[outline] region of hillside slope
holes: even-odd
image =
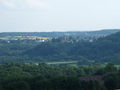
[[[43,59],[44,60],[52,61],[53,60],[60,60],[58,61],[63,60],[95,60],[95,62],[110,62],[112,61],[117,63],[119,62],[120,64],[120,32],[118,32],[118,33],[110,35],[104,38],[101,38],[94,42],[85,42],[69,43],[62,43],[56,42],[58,43],[52,42],[42,43],[34,48],[33,48],[29,50],[24,53],[25,54],[31,57],[38,57]]]

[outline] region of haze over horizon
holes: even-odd
[[[119,29],[120,27],[120,4],[119,6],[120,0],[83,0],[85,1],[81,0],[0,0],[0,32],[41,32],[60,31],[82,31],[108,29]]]

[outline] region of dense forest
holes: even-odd
[[[33,63],[26,64],[20,63],[6,63],[0,65],[0,90],[112,90],[119,89],[120,87],[120,69],[116,67],[115,67],[113,63],[109,63],[105,66],[101,66],[100,64],[95,65],[83,66],[79,66],[79,67],[64,65],[65,66],[52,65],[48,65],[44,63],[40,63],[37,65],[36,65]]]
[[[52,39],[52,40],[45,42],[37,42],[34,40],[14,40],[8,41],[10,42],[4,40],[0,40],[0,63],[11,62],[43,62],[50,61],[48,62],[55,61],[70,61],[70,60],[74,61],[78,61],[78,64],[81,65],[100,63],[113,62],[117,64],[120,64],[120,43],[120,32],[117,33],[96,39],[91,40],[93,41],[87,40],[79,40],[75,37],[69,37],[71,36],[66,37],[66,36],[55,38]]]

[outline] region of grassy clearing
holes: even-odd
[[[120,65],[114,65],[118,68],[120,68]],[[119,88],[118,90],[120,90]]]
[[[62,64],[73,64],[74,65],[78,63],[78,61],[63,61],[59,62],[45,62],[50,65],[52,64],[56,65],[54,64],[59,64],[57,65]]]
[[[40,39],[47,40],[51,38],[46,37],[34,36],[6,36],[4,37],[0,37],[1,40],[27,40],[25,39],[32,40]]]

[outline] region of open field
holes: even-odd
[[[58,64],[56,65],[63,64],[70,64],[74,65],[78,63],[78,61],[62,61],[60,62],[47,62],[47,64],[51,65],[54,64],[52,65]]]
[[[33,36],[6,36],[4,37],[0,37],[1,40],[26,40],[24,39],[29,40],[38,40],[36,39],[40,40],[42,39],[43,40],[47,40],[51,38],[45,37]]]
[[[114,65],[118,68],[120,68],[120,65]],[[118,90],[120,90],[119,88]]]

